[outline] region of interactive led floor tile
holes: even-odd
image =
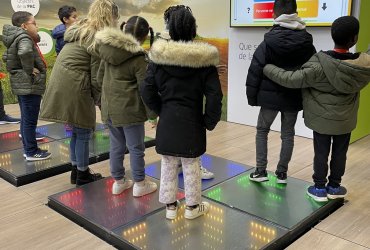
[[[311,199],[306,193],[306,189],[311,183],[288,177],[288,185],[276,184],[276,177],[269,173],[269,181],[261,183],[253,182],[249,180],[249,175],[252,171],[246,173],[229,180],[202,193],[209,198],[248,213],[275,223],[291,230],[303,223],[304,224],[307,218],[311,218],[317,216],[323,216],[323,213],[335,209],[343,203],[343,200],[338,200],[325,203],[318,203]]]
[[[51,124],[48,124],[37,128],[37,132],[46,136],[53,138],[57,140],[66,138],[70,138],[72,135],[72,131],[69,127],[64,124],[60,123],[55,123]],[[97,122],[95,130],[97,131],[105,129],[104,125]]]
[[[159,191],[147,195],[142,197],[133,197],[132,193],[133,188],[128,189],[119,195],[112,195],[112,185],[114,181],[112,178],[106,178],[99,181],[95,182],[73,189],[53,195],[49,197],[49,204],[52,208],[82,225],[83,226],[97,228],[98,231],[108,231],[136,220],[159,209],[163,209],[164,205],[158,202]],[[183,193],[179,192],[177,197],[181,200],[184,196]],[[148,179],[153,180],[159,185],[158,181],[147,177]]]
[[[9,182],[16,186],[22,185],[64,172],[69,171],[71,167],[69,161],[69,150],[68,146],[62,143],[55,141],[39,145],[41,149],[45,149],[52,153],[52,157],[46,160],[29,162],[24,159],[23,154],[23,149],[21,149],[0,153],[0,176]]]
[[[113,231],[115,237],[121,240],[120,249],[126,249],[128,243],[132,246],[138,249],[233,249],[237,250],[252,249],[273,248],[277,249],[280,245],[280,238],[287,234],[287,230],[239,211],[227,207],[208,200],[211,205],[209,213],[203,216],[193,220],[184,219],[185,206],[182,202],[178,212],[178,218],[172,221],[165,219],[165,210],[162,210],[152,215],[143,218],[127,226],[119,227]]]
[[[19,131],[12,131],[14,132],[9,132],[0,134],[0,152],[5,152],[23,148],[22,142],[20,138],[19,137]],[[38,144],[47,143],[53,141],[54,139],[47,137],[46,136],[43,140],[39,141],[38,140]]]
[[[201,157],[202,162],[202,166],[215,174],[215,178],[207,180],[202,180],[202,190],[205,190],[224,181],[242,173],[252,168],[248,166],[228,160],[214,156],[206,154]],[[146,174],[156,179],[160,179],[160,168],[161,162],[159,161],[152,164],[146,165]],[[184,180],[183,175],[181,172],[179,175],[179,187],[184,190]]]

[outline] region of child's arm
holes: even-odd
[[[223,95],[222,93],[221,86],[218,74],[216,67],[211,67],[206,79],[205,86],[205,104],[204,123],[207,130],[213,130],[217,124],[220,120],[222,111],[222,99]]]
[[[284,87],[291,88],[306,88],[311,87],[312,83],[314,83],[316,78],[316,73],[314,68],[308,64],[303,65],[301,69],[294,71],[288,71],[271,64],[268,64],[264,67],[263,72],[268,78]]]
[[[161,108],[161,101],[155,79],[155,75],[156,67],[153,63],[149,63],[146,73],[146,77],[144,81],[140,84],[140,91],[142,98],[144,102],[149,108],[149,109],[153,111],[158,115],[160,114]]]
[[[248,104],[252,106],[257,106],[257,93],[258,95],[260,85],[263,79],[263,68],[266,64],[265,53],[266,55],[266,45],[263,41],[258,47],[253,55],[253,56],[250,67],[249,68],[246,83],[246,93],[248,101]]]
[[[91,80],[92,96],[96,105],[98,105],[100,104],[101,94],[101,89],[97,81],[97,77],[98,71],[100,64],[100,58],[95,55],[91,55],[91,64],[90,62],[91,68]]]
[[[33,47],[34,45],[32,40],[31,39],[31,38],[26,37],[19,40],[18,47],[18,51],[17,53],[20,59],[22,66],[23,70],[29,75],[33,74],[34,66],[34,60]]]

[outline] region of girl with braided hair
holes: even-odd
[[[157,190],[157,185],[153,182],[145,179],[145,169],[144,152],[145,148],[144,139],[145,135],[144,122],[149,118],[156,118],[156,114],[152,117],[150,112],[147,112],[139,93],[139,85],[145,78],[147,65],[146,54],[141,45],[146,39],[150,31],[150,40],[152,44],[154,38],[152,29],[144,18],[138,16],[134,16],[121,24],[120,29],[114,28],[106,28],[96,34],[96,41],[99,48],[99,55],[102,60],[100,66],[97,79],[102,89],[101,107],[102,113],[102,121],[107,124],[110,132],[110,168],[111,174],[115,181],[112,187],[112,194],[116,195],[133,186],[133,196],[138,197],[151,193]],[[125,178],[125,169],[123,163],[125,154],[127,147],[130,153],[130,163],[134,181]]]
[[[166,219],[176,219],[179,203],[176,199],[178,187],[178,162],[181,161],[183,168],[184,176],[186,204],[185,219],[194,219],[208,212],[209,208],[209,203],[201,201],[201,175],[199,163],[199,157],[206,152],[206,130],[213,130],[221,117],[222,93],[216,65],[220,62],[217,48],[208,44],[200,42],[192,42],[196,35],[196,21],[189,8],[179,8],[172,11],[168,21],[170,40],[158,39],[153,45],[149,53],[150,62],[148,66],[147,75],[141,87],[141,93],[144,101],[148,107],[160,116],[156,133],[156,152],[162,155],[159,201],[166,204]],[[205,96],[205,108],[203,112],[203,100]]]

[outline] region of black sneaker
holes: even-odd
[[[88,168],[87,170],[83,171],[77,170],[76,186],[79,186],[99,180],[103,178],[101,174],[99,173],[92,173],[92,171]]]
[[[266,170],[262,171],[258,171],[256,170],[255,172],[250,174],[249,178],[251,181],[260,182],[264,182],[269,180],[268,177],[267,171]]]
[[[47,154],[48,150],[45,150],[38,148],[38,152],[42,152],[45,153],[46,152]],[[23,156],[25,158],[28,156],[24,153]]]
[[[72,166],[71,170],[70,183],[72,184],[76,184],[77,174],[77,168],[76,166]]]
[[[16,118],[14,118],[8,115],[4,115],[4,116],[0,118],[0,125],[5,124],[16,124],[20,123],[20,119]]]
[[[38,151],[37,153],[31,156],[26,156],[26,160],[29,161],[38,161],[45,160],[51,157],[51,153],[42,151]]]
[[[287,173],[285,172],[277,172],[276,170],[275,175],[277,178],[277,183],[280,184],[287,184]]]

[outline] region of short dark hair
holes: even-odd
[[[277,17],[284,14],[292,14],[297,13],[297,5],[296,0],[275,0],[274,6],[273,9],[275,16]]]
[[[331,34],[334,41],[336,45],[345,46],[351,43],[359,33],[360,26],[359,22],[356,17],[350,16],[344,16],[337,18],[333,23],[331,29]]]
[[[185,6],[184,8],[180,8],[173,11],[172,12],[171,14],[168,22],[169,34],[172,40],[177,41],[189,41],[193,40],[196,36],[196,28],[197,30],[196,20],[193,15],[191,10],[189,7]]]
[[[65,23],[63,19],[64,17],[68,19],[72,14],[74,12],[76,12],[76,8],[72,6],[68,6],[67,5],[60,7],[58,11],[58,15],[60,20],[63,24]]]
[[[31,13],[24,11],[18,11],[14,13],[13,12],[12,19],[12,24],[15,26],[20,27],[22,24],[27,22],[28,20],[29,22],[30,17],[33,16]]]
[[[150,44],[151,46],[154,40],[154,32],[147,21],[147,20],[142,17],[138,16],[133,16],[129,18],[127,22],[122,22],[121,26],[120,24],[120,29],[126,33],[133,35],[136,39],[142,41],[148,34],[150,31]]]

